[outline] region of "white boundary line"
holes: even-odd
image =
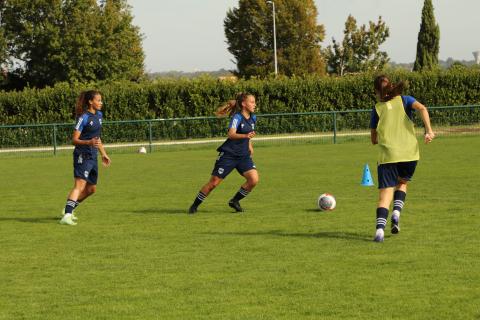
[[[329,134],[322,134],[314,135],[310,134],[306,135],[279,136],[263,137],[257,137],[253,140],[258,141],[285,140],[305,139],[312,138],[333,138],[333,133]],[[225,138],[221,139],[202,140],[186,141],[157,142],[152,142],[152,146],[160,146],[183,145],[194,145],[214,143],[219,143],[225,141]],[[0,149],[0,153],[29,152],[47,152],[45,151],[54,152],[54,147],[50,147],[15,148],[9,149]],[[148,147],[150,142],[146,142],[115,144],[106,144],[104,148],[140,147]],[[337,137],[342,136],[362,136],[369,135],[369,132],[362,133],[347,133],[337,134]],[[73,150],[75,146],[60,146],[56,148],[57,151],[66,150]]]
[[[277,136],[255,137],[254,141],[288,140],[316,138],[333,138],[334,134],[332,132],[327,134],[307,134],[301,135]],[[184,145],[196,145],[214,143],[220,143],[225,141],[225,137],[221,139],[188,140],[179,140],[168,142],[152,142],[151,146],[161,146]],[[0,154],[4,153],[27,152],[53,152],[54,150],[53,146],[48,147],[17,148],[5,149],[0,149]],[[128,143],[106,144],[105,148],[113,149],[114,148],[137,147],[147,147],[150,145],[148,141],[143,142]],[[365,136],[370,135],[370,132],[353,132],[351,133],[337,133],[336,137],[361,136]],[[60,146],[56,148],[57,151],[66,150],[73,150],[75,146]],[[440,130],[435,133],[440,134],[445,132],[444,130]],[[458,133],[457,134],[467,134],[469,133]]]

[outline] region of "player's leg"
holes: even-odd
[[[87,168],[89,171],[88,177],[86,177],[87,184],[79,196],[76,203],[76,208],[87,198],[92,195],[96,192],[96,188],[98,177],[98,163],[96,159],[90,159],[92,160],[88,160],[88,164]],[[76,219],[75,215],[74,216]]]
[[[389,211],[389,207],[393,196],[394,191],[394,187],[389,187],[385,188],[379,189],[379,198],[376,211],[376,229],[375,242],[383,242],[384,236],[384,231],[387,221]]]
[[[73,214],[73,211],[77,205],[77,201],[80,195],[86,187],[87,181],[81,178],[76,177],[74,181],[74,187],[70,192],[66,203],[63,216],[60,222],[61,224],[70,225],[75,225]]]
[[[393,197],[394,189],[397,183],[398,171],[395,163],[391,163],[387,164],[380,164],[377,169],[378,171],[379,193],[379,198],[376,211],[376,232],[375,236],[374,241],[379,242],[383,242],[384,238],[384,230],[387,222],[389,210],[390,205]]]
[[[407,184],[412,178],[418,161],[412,161],[410,162],[404,162],[398,164],[398,174],[399,172],[398,182],[394,194],[394,201],[391,219],[391,230],[392,234],[397,234],[400,230],[399,221],[401,212],[404,206],[406,197],[407,189]]]
[[[84,189],[80,194],[77,200],[77,201],[79,204],[85,200],[87,198],[92,195],[96,192],[96,185],[94,184],[87,183],[86,187]]]
[[[193,214],[197,212],[198,208],[203,202],[206,198],[223,180],[223,179],[217,176],[212,175],[209,181],[203,186],[202,187],[196,197],[192,205],[190,206],[189,211],[190,214]]]
[[[399,222],[400,220],[400,214],[405,202],[408,181],[400,179],[397,185],[393,196],[394,200],[392,213],[391,218],[391,234],[398,234],[400,230]]]
[[[237,212],[243,212],[244,210],[240,205],[239,201],[246,197],[255,187],[258,183],[259,179],[258,171],[256,169],[255,165],[250,157],[248,157],[239,162],[237,166],[237,169],[241,175],[245,177],[246,181],[244,184],[242,184],[239,190],[229,202],[229,206]]]
[[[218,157],[215,163],[214,167],[212,171],[210,180],[201,188],[195,199],[193,203],[189,208],[188,213],[193,214],[197,212],[199,206],[206,198],[228,175],[231,171],[235,168],[236,162],[235,160],[225,156],[223,152],[221,152]]]
[[[76,204],[74,209],[75,209],[87,198],[92,195],[96,192],[96,184],[92,184],[88,182],[87,182],[86,186],[80,194],[75,204]],[[77,219],[77,214],[73,213],[73,219],[75,222],[78,218]]]

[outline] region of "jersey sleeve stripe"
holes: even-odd
[[[80,131],[81,130],[81,126],[83,121],[83,119],[81,116],[78,120],[77,125],[76,123],[75,129]]]
[[[233,119],[232,123],[230,127],[231,128],[235,128],[236,130],[238,123],[238,119]]]

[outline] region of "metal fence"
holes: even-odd
[[[143,146],[150,152],[183,148],[196,148],[215,143],[221,143],[225,138],[228,119],[212,117],[195,117],[189,118],[136,120],[132,121],[104,121],[102,139],[109,151],[128,152],[136,151]],[[277,143],[343,143],[353,141],[369,141],[370,110],[350,110],[346,111],[337,111],[302,113],[262,114],[257,115],[257,135],[255,139],[255,145],[265,145]],[[51,124],[17,125],[0,126],[0,156],[26,154],[55,155],[72,149],[71,140],[73,129],[73,123],[55,123]],[[480,105],[469,105],[467,106],[446,106],[429,108],[432,124],[438,136],[480,135]],[[423,125],[418,115],[414,118],[419,134],[423,129]]]

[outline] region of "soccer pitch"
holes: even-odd
[[[0,319],[480,319],[480,247],[478,190],[480,186],[480,138],[472,137],[439,137],[430,145],[421,145],[421,160],[409,189],[398,235],[387,235],[384,243],[373,243],[377,187],[360,187],[363,165],[369,163],[376,183],[376,148],[366,143],[354,143],[334,145],[280,144],[256,148],[254,157],[260,176],[260,184],[241,204],[247,211],[242,214],[233,213],[226,204],[244,180],[234,171],[206,200],[196,215],[186,215],[187,210],[200,188],[208,179],[216,157],[215,148],[161,152],[146,155],[132,154],[112,154],[112,167],[100,169],[98,192],[78,208],[79,224],[73,227],[57,224],[68,193],[73,184],[71,156],[0,158]],[[332,212],[317,212],[316,199],[323,191],[335,194],[338,208]]]

